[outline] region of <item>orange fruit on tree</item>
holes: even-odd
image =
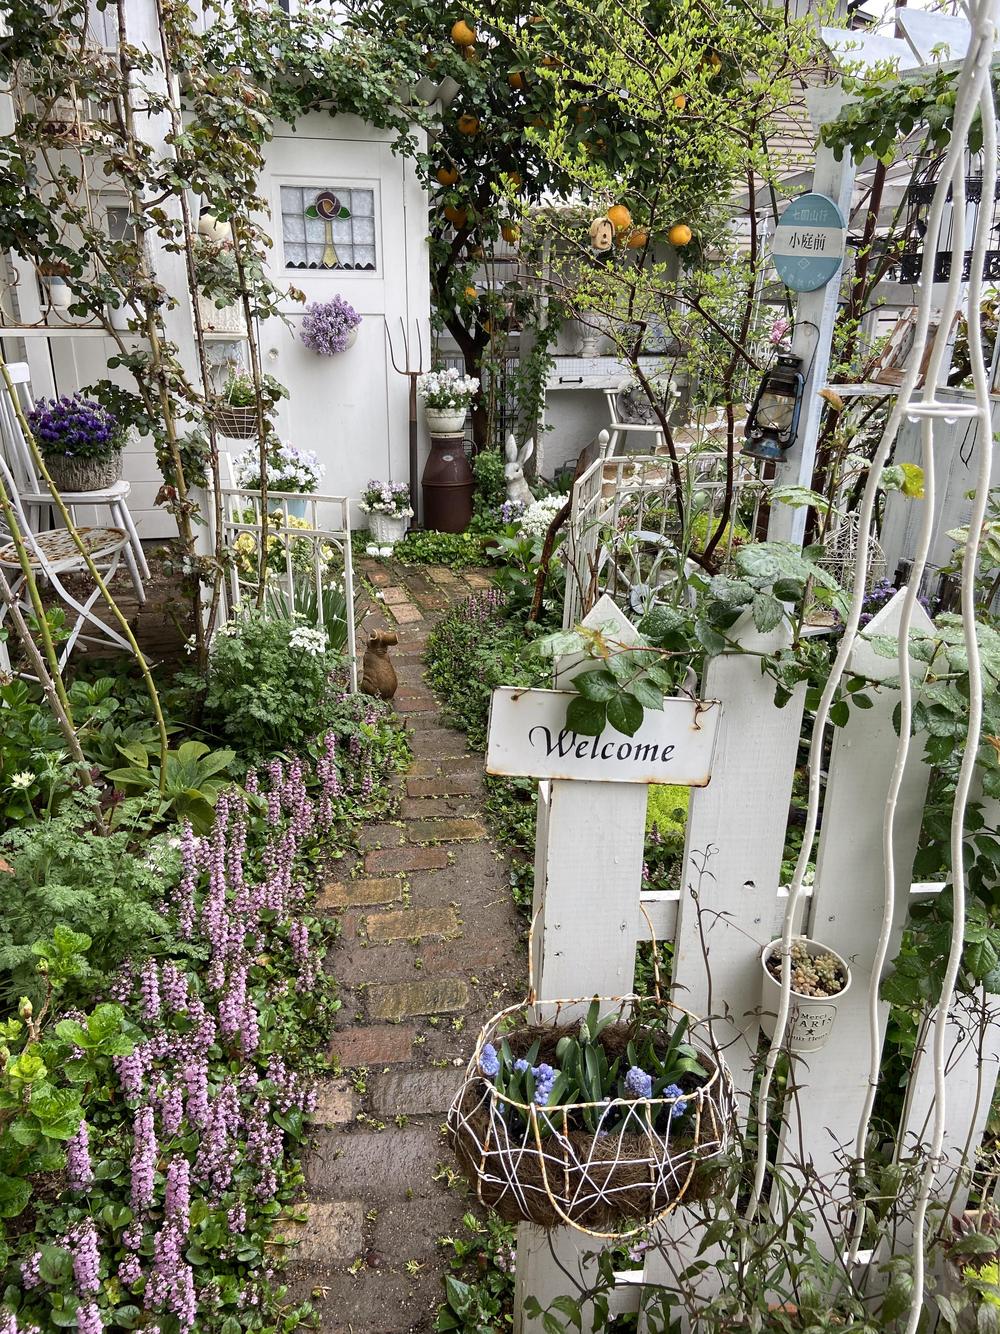
[[[507,180],[513,189],[518,190],[523,186],[523,179],[520,173],[516,171],[507,173]]]
[[[679,111],[684,111],[687,104],[687,96],[681,93],[676,95],[673,99],[673,106]]]
[[[467,136],[474,136],[479,132],[480,126],[480,119],[476,116],[468,113],[464,113],[458,117],[457,126],[459,132]]]
[[[439,183],[444,186],[449,187],[457,183],[459,176],[458,170],[453,167],[440,167],[436,173],[436,178]]]
[[[507,76],[507,81],[513,90],[522,90],[526,87],[527,83],[525,76],[521,71],[511,71]]]
[[[519,227],[511,223],[505,223],[501,225],[501,233],[504,240],[511,244],[515,244],[519,241],[520,231]]]
[[[454,43],[460,47],[469,47],[475,42],[476,36],[475,29],[463,20],[459,20],[452,25],[451,33],[451,37]]]
[[[642,228],[636,228],[629,235],[626,243],[628,248],[635,250],[642,249],[647,243],[649,239],[649,235],[648,231]]]
[[[622,232],[631,226],[632,222],[632,217],[628,208],[621,204],[617,204],[608,209],[606,215],[615,228],[616,232]]]
[[[467,301],[477,301],[479,295],[477,289],[471,285],[467,285],[464,290],[464,295]]]
[[[468,216],[466,210],[453,205],[447,205],[444,210],[444,215],[456,230],[463,228],[467,221]]]
[[[561,66],[562,62],[559,57],[551,55],[545,55],[541,61],[541,65],[546,68],[555,68]]]
[[[691,229],[687,224],[679,223],[671,227],[668,234],[668,239],[673,246],[678,247],[683,247],[691,242],[693,234]]]

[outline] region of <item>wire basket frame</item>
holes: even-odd
[[[817,563],[836,578],[839,586],[848,594],[853,591],[857,556],[860,545],[859,513],[855,511],[836,527],[824,541],[824,554]],[[865,582],[865,592],[870,593],[877,583],[885,578],[887,565],[883,550],[873,534],[869,538],[869,559]]]
[[[622,1053],[635,1024],[625,1016],[638,1004],[690,1019],[692,1027],[685,1036],[710,1074],[705,1083],[678,1096],[641,1099],[611,1098],[601,1103],[560,1104],[549,1109],[501,1094],[481,1070],[480,1062],[485,1045],[506,1038],[512,1049],[541,1038],[540,1054],[553,1054],[560,1037],[578,1032],[580,1007],[589,1006],[594,997],[546,1002],[554,1011],[545,1023],[508,1032],[507,1020],[524,1012],[523,1005],[508,1007],[491,1018],[480,1032],[476,1047],[448,1116],[449,1137],[460,1163],[476,1185],[477,1197],[509,1221],[525,1221],[546,1227],[568,1225],[587,1235],[604,1239],[629,1238],[668,1214],[684,1200],[702,1196],[715,1178],[710,1165],[722,1163],[735,1140],[736,1104],[732,1080],[721,1054],[693,1031],[702,1022],[676,1004],[634,995],[599,999],[603,1009],[618,1010],[618,1017],[600,1034],[603,1045],[618,1043]],[[578,1129],[571,1124],[575,1113],[598,1112],[596,1130]]]

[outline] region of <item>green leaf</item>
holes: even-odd
[[[69,1279],[72,1273],[72,1258],[68,1250],[52,1245],[46,1245],[42,1249],[39,1267],[39,1274],[43,1281],[56,1287],[60,1286]]]
[[[31,1196],[31,1187],[28,1181],[21,1178],[0,1175],[0,1218],[13,1218],[19,1215],[27,1205]]]
[[[752,614],[755,626],[759,632],[766,633],[780,624],[784,616],[784,608],[781,602],[771,594],[765,593],[757,593],[754,597],[752,607]]]
[[[651,680],[639,678],[628,685],[628,693],[635,697],[644,708],[659,710],[663,709],[664,693]]]
[[[644,707],[634,695],[623,691],[607,703],[607,720],[610,725],[628,737],[632,737],[642,724],[644,715]]]
[[[581,735],[598,736],[603,732],[607,724],[607,709],[605,704],[579,696],[569,702],[566,719],[567,728]]]
[[[727,639],[704,620],[697,620],[695,627],[695,634],[698,641],[710,655],[714,656],[723,653],[727,647]]]
[[[849,706],[846,700],[840,699],[833,704],[830,709],[830,719],[834,726],[840,727],[844,727],[849,720],[850,712]]]
[[[605,702],[617,694],[620,688],[618,682],[610,671],[602,668],[580,673],[573,678],[572,684],[579,693],[585,698],[592,701]]]

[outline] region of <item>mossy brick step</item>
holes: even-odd
[[[374,877],[391,876],[399,872],[441,869],[448,865],[448,857],[446,851],[440,847],[424,847],[417,845],[407,845],[400,847],[384,848],[367,852],[365,857],[364,868],[367,874]]]
[[[282,1235],[297,1244],[289,1254],[293,1262],[301,1263],[334,1264],[350,1262],[364,1250],[364,1218],[366,1206],[361,1200],[324,1202],[311,1200],[304,1205],[305,1221],[287,1224]]]
[[[396,877],[380,877],[341,882],[331,882],[322,887],[317,897],[316,906],[318,911],[336,911],[352,907],[375,906],[399,901],[402,897],[403,881]]]
[[[310,1284],[294,1277],[289,1286],[289,1304],[309,1302],[318,1319],[317,1334],[406,1334],[431,1328],[434,1312],[441,1300],[441,1275],[429,1266],[415,1278],[401,1269],[393,1272],[386,1267],[404,1243],[400,1240],[383,1262],[373,1269],[365,1266],[357,1273],[335,1272],[322,1273],[320,1282]],[[454,1234],[460,1231],[460,1218],[456,1217],[448,1231]],[[404,1258],[412,1258],[405,1251]]]
[[[407,822],[405,827],[408,839],[420,843],[433,843],[475,841],[485,838],[487,834],[485,826],[477,819],[466,817],[449,817],[441,819],[414,819]]]
[[[391,614],[398,623],[402,625],[412,624],[423,620],[423,616],[420,610],[410,602],[406,604],[388,608]]]
[[[448,818],[459,816],[466,817],[478,815],[478,802],[474,797],[449,796],[434,798],[403,798],[400,804],[399,815],[405,820],[435,819]]]
[[[374,1020],[397,1021],[410,1017],[457,1012],[465,1009],[469,1001],[469,993],[467,983],[458,977],[425,977],[416,981],[392,983],[371,988],[368,994],[369,1013]]]
[[[409,798],[452,796],[473,796],[478,791],[479,779],[469,774],[463,775],[445,775],[438,778],[424,779],[406,779],[406,793]]]
[[[436,906],[428,908],[414,908],[379,914],[372,914],[367,917],[365,926],[369,941],[375,943],[424,938],[430,936],[450,938],[458,934],[459,924],[454,909],[449,906]]]
[[[399,690],[393,700],[393,705],[398,714],[412,714],[436,712],[438,706],[433,696],[425,692],[413,692]]]
[[[342,1077],[320,1079],[316,1082],[315,1089],[316,1100],[311,1119],[315,1125],[338,1125],[352,1122],[359,1108],[359,1099],[349,1081]]]
[[[399,605],[404,605],[410,601],[410,596],[406,589],[397,585],[388,585],[383,588],[382,592],[382,596],[386,604],[392,607]]]
[[[402,1063],[411,1060],[413,1042],[416,1036],[416,1030],[410,1026],[386,1025],[382,1026],[355,1027],[334,1031],[328,1054],[344,1068],[379,1066]]]
[[[457,1234],[461,1200],[456,1200],[455,1193],[442,1191],[441,1195],[422,1199],[388,1201],[381,1205],[371,1230],[371,1246],[375,1254],[389,1256],[399,1254],[401,1246],[405,1258],[423,1261],[440,1262],[441,1252],[439,1237]],[[441,1299],[437,1295],[434,1305]],[[383,1329],[381,1322],[376,1328]]]
[[[443,1154],[437,1126],[421,1126],[396,1130],[392,1134],[358,1133],[346,1135],[333,1131],[322,1131],[315,1136],[315,1149],[306,1160],[306,1181],[312,1195],[321,1200],[373,1200],[399,1197],[409,1188],[416,1195],[430,1195],[438,1189],[432,1181],[434,1171]]]
[[[458,1068],[391,1071],[373,1076],[368,1085],[368,1104],[373,1115],[383,1119],[388,1119],[400,1115],[414,1116],[425,1115],[439,1115],[448,1109],[464,1078],[464,1065]]]
[[[479,777],[483,771],[482,757],[459,755],[436,757],[418,757],[413,760],[407,772],[407,777],[417,779],[440,777],[446,775],[457,775],[461,777]]]
[[[464,734],[442,727],[434,726],[410,730],[410,744],[414,756],[420,758],[452,758],[464,755],[471,762],[475,757],[470,750],[467,739]]]
[[[396,847],[407,841],[407,834],[404,825],[385,822],[363,827],[355,842],[355,846],[361,850],[376,848]]]

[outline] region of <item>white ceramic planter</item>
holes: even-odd
[[[357,341],[359,326],[356,326],[348,332],[345,351],[353,347]]]
[[[368,515],[369,523],[369,529],[378,547],[394,546],[405,537],[412,514],[390,515],[372,512]]]
[[[785,1044],[792,1053],[816,1052],[826,1045],[835,1021],[839,1003],[851,986],[852,978],[849,965],[837,952],[817,941],[800,938],[810,956],[815,957],[822,954],[831,954],[839,963],[846,979],[844,987],[837,995],[820,998],[805,996],[792,990]],[[775,954],[780,952],[781,940],[777,939],[765,946],[761,952],[762,986],[760,1028],[767,1037],[773,1037],[781,998],[781,983],[773,977],[767,967],[768,960]]]
[[[242,305],[236,302],[220,308],[209,298],[199,295],[198,299],[199,315],[203,331],[208,335],[227,338],[247,338],[247,330]]]
[[[41,280],[44,294],[48,305],[54,309],[66,309],[72,304],[72,291],[65,279],[56,275],[42,275]]]
[[[463,431],[467,413],[467,408],[454,410],[448,409],[435,409],[425,406],[425,415],[430,435],[457,435]]]
[[[106,315],[110,328],[119,332],[129,332],[129,318],[135,318],[131,305],[126,304],[118,307],[106,306]]]

